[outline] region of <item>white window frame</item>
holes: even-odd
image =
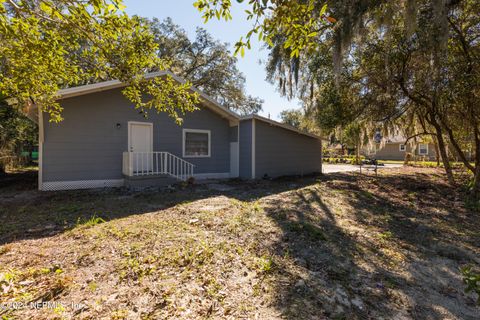
[[[211,157],[211,130],[190,129],[183,129],[182,138],[182,154],[184,158],[207,158]],[[206,133],[208,136],[208,155],[186,155],[186,148],[185,150],[186,144],[186,133]]]
[[[404,144],[399,144],[399,151],[401,152],[405,152],[406,150],[406,145]]]
[[[422,143],[421,142],[418,146],[418,154],[421,155],[428,155],[429,153],[429,148],[428,144]],[[426,149],[426,153],[421,153],[422,148],[420,147],[425,146],[424,150],[425,149]]]

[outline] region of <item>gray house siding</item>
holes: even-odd
[[[400,143],[387,143],[381,148],[377,149],[377,150],[374,157],[379,160],[404,160],[407,152],[412,152],[411,147],[410,145],[406,146],[407,150],[405,151],[400,151],[399,146],[400,148]]]
[[[239,177],[246,179],[251,179],[252,177],[252,120],[245,120],[240,122],[240,134],[239,157]]]
[[[48,116],[44,114],[44,134],[42,168],[43,181],[66,181],[87,180],[122,179],[122,152],[127,151],[128,137],[128,121],[148,122],[153,123],[153,129],[154,151],[166,151],[182,158],[182,128],[211,130],[211,157],[205,158],[186,158],[185,160],[195,165],[195,173],[227,173],[230,169],[230,126],[228,120],[205,108],[185,115],[183,126],[178,126],[167,114],[150,111],[147,118],[134,109],[132,104],[122,96],[120,88],[61,100],[64,120],[57,124],[48,122]]]
[[[231,127],[230,128],[230,142],[238,142],[238,126],[233,126]]]
[[[416,149],[413,149],[411,145],[407,144],[406,147],[406,151],[400,151],[400,143],[387,143],[382,147],[377,149],[373,157],[379,160],[396,160],[401,161],[405,160],[406,153],[410,153],[415,155],[418,157],[424,157],[429,160],[436,160],[436,155],[435,146],[433,143],[428,144],[428,154],[419,156],[418,151],[418,144]]]
[[[322,158],[322,147],[321,140],[294,132],[259,120],[255,120],[255,174],[256,178],[261,178],[265,176],[273,177],[321,172]]]

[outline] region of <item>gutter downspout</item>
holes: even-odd
[[[256,138],[255,133],[256,135],[255,124],[255,118],[252,118],[252,153],[251,151],[252,157],[251,161],[252,163],[252,179],[255,179],[256,175],[255,167],[255,163],[256,155],[255,157],[256,143]]]
[[[43,189],[43,154],[44,132],[44,124],[43,113],[40,107],[38,107],[38,121],[39,133],[38,150],[39,154],[38,161],[38,190],[42,191]]]

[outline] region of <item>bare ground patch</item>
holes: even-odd
[[[67,318],[90,319],[226,318],[293,319],[479,319],[480,310],[475,304],[475,296],[465,294],[459,268],[467,264],[480,265],[480,233],[478,214],[465,209],[463,195],[446,184],[442,172],[434,169],[403,168],[382,172],[378,178],[348,174],[335,174],[320,178],[288,179],[250,183],[232,181],[220,186],[197,185],[170,192],[165,191],[131,192],[119,190],[43,193],[30,190],[5,188],[0,191],[0,299],[1,303],[62,302],[51,308],[0,309],[0,315],[10,319],[44,319]]]

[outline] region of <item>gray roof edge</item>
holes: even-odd
[[[325,141],[328,140],[320,136],[301,130],[287,124],[283,123],[255,114],[250,114],[240,118],[240,121],[248,120],[253,119],[259,120],[270,124],[276,126],[295,132],[299,134],[300,134],[314,138]]]
[[[127,86],[127,83],[116,80],[110,80],[101,82],[74,87],[59,90],[57,93],[59,99],[69,98],[96,92],[104,91],[116,88]],[[196,87],[192,86],[191,91],[198,93],[202,100],[206,102],[212,108],[231,119],[237,120],[241,119],[239,115],[218,103],[218,102]],[[183,84],[187,82],[186,80],[176,75],[169,71],[159,71],[145,74],[145,79],[150,79],[163,76],[170,76],[179,83]]]

